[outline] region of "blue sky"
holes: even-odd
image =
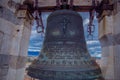
[[[93,36],[93,40],[89,40],[87,36],[88,35],[87,31],[87,27],[89,22],[89,14],[87,13],[78,13],[82,16],[83,20],[83,23],[85,36],[88,49],[88,50],[91,55],[91,56],[96,57],[101,57],[101,48],[100,44],[98,40],[98,23],[96,17],[94,18],[94,22],[93,22],[95,26],[95,31]],[[44,38],[44,36],[40,36],[42,35],[36,32],[36,26],[35,28],[36,24],[34,24],[32,28],[30,40],[29,46],[28,50],[29,54],[34,55],[34,54],[38,54],[40,52]],[[50,13],[45,12],[43,13],[42,14],[42,18],[44,26],[46,27],[47,22],[45,21],[47,21],[47,17],[48,17]]]

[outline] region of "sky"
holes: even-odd
[[[100,58],[101,56],[101,48],[100,43],[98,39],[98,24],[97,19],[95,16],[93,23],[95,26],[95,30],[93,35],[93,39],[92,41],[91,37],[88,37],[87,28],[89,21],[89,13],[78,13],[82,16],[83,20],[83,23],[85,36],[88,50],[92,57],[96,57]],[[44,35],[40,35],[42,34],[36,32],[36,26],[35,28],[36,24],[33,24],[32,28],[31,35],[29,43],[28,54],[30,56],[38,56],[40,51],[42,47],[42,44],[44,39]],[[46,27],[47,21],[47,17],[48,17],[50,13],[47,12],[43,12],[42,14],[42,18],[44,26],[45,27]]]

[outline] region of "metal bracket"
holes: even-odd
[[[2,9],[2,6],[0,6],[0,9]]]
[[[107,0],[108,1],[103,1],[100,3],[98,5],[95,10],[96,10],[97,14],[98,12],[97,18],[103,17],[102,16],[102,15],[104,11],[109,11],[107,10],[112,11],[113,11],[114,7],[113,8],[113,4],[109,4],[109,1]],[[104,16],[105,16],[105,15],[104,14]]]
[[[2,13],[3,12],[3,8],[0,4],[0,12]]]

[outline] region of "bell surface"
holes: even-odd
[[[88,52],[84,35],[83,22],[82,17],[76,12],[69,10],[58,10],[52,13],[51,13],[47,20],[47,24],[45,36],[42,49],[38,58],[32,62],[28,69],[28,75],[34,78],[41,80],[103,80],[101,71],[99,66],[95,61],[90,55]]]

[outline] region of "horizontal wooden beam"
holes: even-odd
[[[113,10],[113,5],[103,5],[101,6],[73,6],[72,10],[79,12],[88,12],[93,9],[95,9],[97,13],[98,11],[98,13],[104,10]],[[35,11],[36,10],[40,11],[41,12],[52,12],[56,10],[58,10],[60,9],[56,7],[58,6],[52,6],[38,7],[37,9],[33,7],[30,7],[26,5],[20,5],[22,6],[18,9],[21,10],[29,10],[31,13]],[[68,6],[68,8],[69,8],[69,7]]]
[[[91,6],[74,6],[72,10],[79,12],[88,12],[92,9],[94,8]],[[60,10],[55,6],[49,6],[45,7],[39,7],[38,10],[42,12],[52,12],[56,10]]]

